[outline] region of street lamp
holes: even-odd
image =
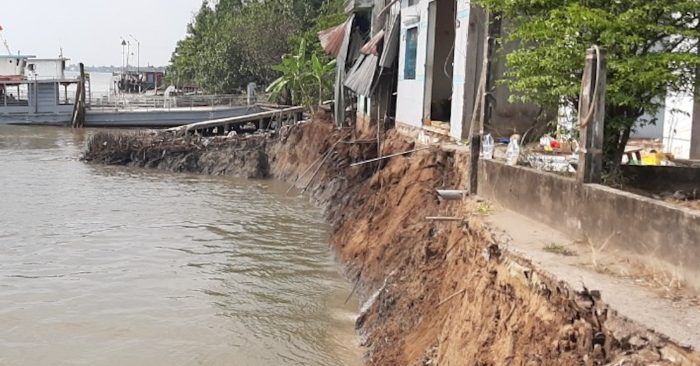
[[[122,41],[121,43],[122,49],[122,65],[120,77],[118,82],[115,82],[116,92],[121,93],[123,90],[124,83],[125,77],[124,78],[125,73],[126,55],[126,51],[127,41],[122,38],[121,37]]]
[[[122,73],[124,73],[125,63],[125,47],[127,44],[127,43],[122,37],[121,47],[122,45]]]

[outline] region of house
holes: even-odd
[[[350,17],[343,25],[321,32],[320,37],[326,51],[335,56],[339,64],[336,80],[336,121],[346,121],[348,109],[356,112],[352,117],[359,127],[390,118],[399,129],[410,131],[426,131],[461,141],[468,137],[476,103],[484,62],[486,15],[483,9],[466,0],[348,0],[346,9]],[[507,137],[515,133],[523,133],[532,127],[542,110],[532,105],[508,103],[509,91],[505,86],[497,86],[490,95],[492,104],[490,124],[486,127],[493,135]],[[500,58],[491,64],[491,72],[496,76],[504,74],[505,66],[504,59]]]
[[[490,59],[485,53],[488,28],[498,36],[504,27],[500,22],[487,27],[488,19],[484,10],[468,0],[348,0],[345,4],[349,19],[339,26],[320,33],[320,37],[326,51],[336,57],[338,66],[335,95],[335,119],[341,125],[350,120],[360,129],[380,121],[391,120],[399,130],[407,132],[426,131],[456,140],[465,140],[469,137],[472,121],[476,119],[475,107],[481,104],[479,89],[483,76],[488,86],[489,118],[483,129],[496,137],[510,137],[513,133],[537,135],[542,132],[543,122],[556,118],[554,111],[546,111],[533,104],[515,104],[509,102],[510,92],[506,86],[493,84],[506,72],[505,59],[502,54]],[[690,95],[669,95],[666,99],[666,107],[655,116],[656,124],[637,129],[637,137],[658,138],[663,140],[665,150],[680,158],[700,159],[700,104]],[[504,44],[502,49],[506,55],[516,45]],[[487,78],[483,72],[486,64],[489,69]]]
[[[645,121],[650,120],[649,116],[643,116],[633,132],[632,138],[661,140],[664,152],[672,154],[676,159],[687,159],[700,160],[700,101],[694,99],[692,93],[682,93],[674,92],[667,95],[663,106],[654,117],[655,123],[647,125]]]

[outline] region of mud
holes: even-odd
[[[351,130],[337,131],[330,122],[319,120],[297,125],[273,135],[224,139],[177,138],[163,134],[96,135],[89,145],[84,159],[94,163],[115,164],[210,174],[260,178],[273,177],[290,182],[307,193],[324,209],[333,229],[331,244],[364,302],[356,323],[366,348],[368,365],[699,365],[698,355],[639,325],[632,323],[606,306],[600,294],[592,289],[578,292],[537,269],[530,263],[504,250],[479,217],[479,201],[449,202],[438,199],[435,188],[465,188],[467,157],[435,148],[355,167],[349,165],[378,156],[378,146],[371,131],[365,135]],[[381,145],[382,155],[411,150],[414,144],[391,130]],[[428,221],[427,216],[447,216],[463,218],[458,222]]]

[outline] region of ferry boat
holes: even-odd
[[[0,55],[0,124],[56,125],[71,126],[80,77],[66,77],[66,64],[69,59],[64,57],[52,58],[38,58],[32,55],[18,55]],[[98,100],[92,101],[90,90],[90,75],[85,73],[85,127],[142,127],[157,128],[174,127],[196,122],[241,116],[262,111],[257,105],[248,105],[235,97],[227,98],[219,96],[175,97],[134,95],[130,97],[125,93],[111,101]],[[162,81],[162,74],[146,69],[141,75],[145,76],[144,83],[136,86],[147,87],[151,82],[154,86]]]
[[[248,116],[261,126],[272,118],[264,113],[280,114],[279,110],[265,112],[252,98],[238,95],[228,96],[203,95],[179,96],[175,93],[165,93],[161,97],[154,92],[152,96],[143,95],[145,91],[158,89],[163,83],[163,71],[153,68],[139,68],[135,71],[122,72],[115,84],[122,92],[115,96],[92,100],[89,74],[85,73],[76,77],[66,77],[66,64],[69,59],[62,56],[55,58],[38,58],[32,55],[13,54],[2,36],[2,27],[0,27],[0,39],[5,45],[7,55],[0,55],[0,124],[56,125],[86,127],[136,127],[159,128],[175,127],[200,122],[234,118],[234,124],[248,122]],[[73,123],[74,115],[81,123]]]
[[[71,119],[78,79],[65,77],[65,69],[67,58],[40,58],[30,55],[21,55],[0,55],[0,123],[50,123],[54,124],[69,123]]]

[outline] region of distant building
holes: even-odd
[[[700,160],[700,102],[694,99],[693,95],[689,93],[671,93],[665,97],[664,107],[659,110],[655,117],[655,123],[642,125],[643,121],[650,121],[649,116],[645,116],[640,119],[640,125],[633,131],[632,138],[660,139],[665,152],[673,154],[675,158]]]

